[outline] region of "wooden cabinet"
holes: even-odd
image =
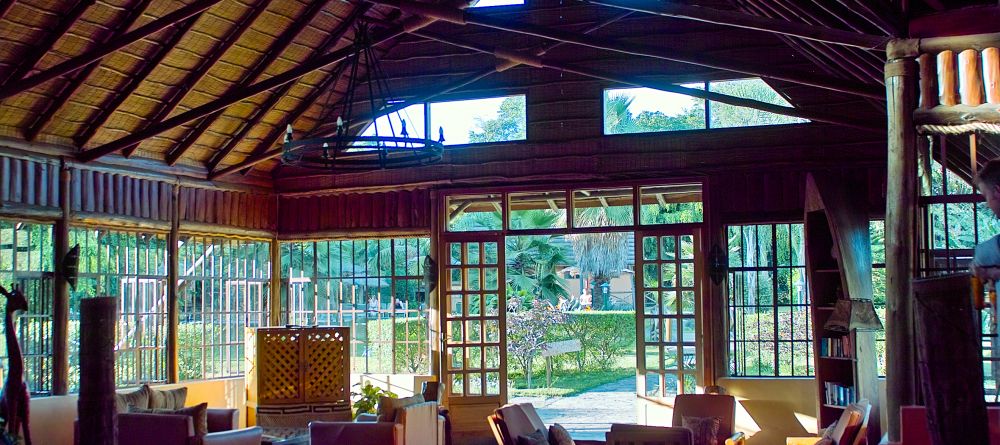
[[[850,184],[846,184],[821,176],[810,175],[807,179],[805,224],[806,267],[810,289],[818,404],[817,417],[820,429],[826,427],[839,418],[845,405],[860,399],[866,399],[873,405],[869,427],[869,443],[878,443],[880,435],[879,420],[879,396],[874,332],[854,331],[846,334],[825,330],[824,326],[833,313],[837,300],[841,298],[872,299],[871,257],[868,213],[863,200],[852,199],[853,196],[867,196]]]

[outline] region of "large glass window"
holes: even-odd
[[[270,264],[270,242],[194,236],[182,236],[178,246],[179,275],[178,290],[179,327],[178,332],[179,377],[183,380],[229,377],[242,375],[244,371],[244,328],[264,326],[268,323]]]
[[[76,290],[71,292],[70,302],[69,327],[70,391],[79,389],[79,341],[80,299],[97,296],[115,296],[119,300],[115,350],[116,382],[118,386],[128,386],[150,382],[165,382],[167,378],[167,362],[166,351],[168,322],[167,311],[167,238],[165,234],[88,228],[71,228],[70,233],[70,246],[80,244],[79,276]]]
[[[438,140],[443,136],[444,144],[451,145],[526,140],[526,101],[524,95],[475,99],[433,103],[429,104],[430,138]]]
[[[406,107],[396,112],[381,116],[376,119],[366,127],[361,133],[362,136],[395,136],[399,137],[405,135],[412,138],[424,138],[426,133],[425,104],[421,103],[417,103]]]
[[[366,239],[335,241],[286,242],[281,244],[282,300],[288,312],[288,323],[303,325],[349,326],[351,330],[352,370],[358,373],[429,373],[428,300],[423,282],[424,258],[429,252],[429,238],[397,238],[393,239]]]
[[[766,376],[777,377],[813,375],[812,330],[806,279],[803,224],[763,224],[759,225],[736,225],[727,227],[729,262],[729,285],[728,292],[730,376]]]
[[[745,107],[741,107],[648,88],[617,88],[604,90],[604,133],[610,135],[715,128],[739,127],[809,122],[803,119],[780,115]],[[681,86],[696,89],[707,89],[713,92],[785,106],[791,106],[781,95],[759,78],[685,84]]]
[[[50,394],[52,381],[52,327],[53,261],[52,225],[0,220],[0,284],[9,290],[16,286],[20,287],[28,302],[28,310],[18,316],[17,336],[24,362],[24,379],[32,395]],[[0,362],[6,364],[9,355],[5,342],[0,342]],[[6,298],[0,296],[0,310],[6,303]],[[0,323],[0,336],[5,334],[6,327]]]
[[[473,8],[488,7],[496,6],[515,5],[523,5],[525,2],[525,0],[477,0],[472,6]]]

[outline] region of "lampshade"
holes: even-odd
[[[882,330],[883,326],[876,313],[872,300],[862,299],[840,299],[837,302],[832,315],[824,325],[824,329],[837,332],[842,332],[846,333],[852,330],[871,331]]]

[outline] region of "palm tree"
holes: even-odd
[[[630,258],[627,239],[631,234],[627,232],[606,231],[608,232],[570,235],[570,239],[581,273],[592,276],[591,285],[595,308],[604,308],[607,302],[600,299],[603,295],[601,285],[609,282],[611,278],[619,276],[630,264]],[[580,227],[611,227],[632,224],[632,209],[628,207],[595,207],[582,209],[574,216],[574,223]]]
[[[561,298],[569,295],[565,280],[556,271],[556,266],[565,265],[568,261],[564,247],[558,243],[553,235],[508,236],[505,241],[507,272],[507,280],[512,294],[521,293],[541,298],[555,304]],[[528,210],[517,215],[517,225],[512,217],[511,225],[527,227],[551,227],[562,215],[546,210]]]
[[[635,98],[625,95],[617,94],[606,98],[604,113],[605,113],[605,134],[617,134],[632,133],[637,131],[636,124],[632,115],[629,109]]]

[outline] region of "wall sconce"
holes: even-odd
[[[717,243],[710,250],[708,261],[709,277],[715,285],[720,285],[726,277],[728,273],[728,259],[726,254]]]

